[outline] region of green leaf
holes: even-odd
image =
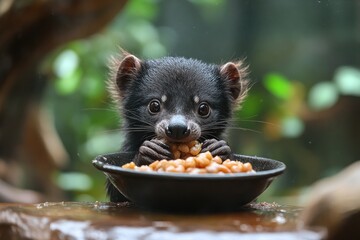
[[[273,73],[271,73],[266,75],[263,82],[265,87],[269,92],[275,96],[284,100],[286,100],[290,98],[292,94],[293,90],[291,82],[286,78],[283,76],[279,74]]]

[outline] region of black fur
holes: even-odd
[[[161,120],[170,118],[175,115],[180,115],[201,129],[200,141],[204,142],[204,149],[228,157],[231,152],[225,141],[220,141],[231,117],[232,111],[237,103],[231,94],[235,84],[240,90],[242,98],[246,91],[243,79],[233,81],[225,74],[221,72],[221,67],[213,64],[207,64],[197,60],[174,57],[166,57],[156,60],[141,61],[141,67],[131,71],[131,75],[121,76],[127,80],[122,82],[121,78],[115,79],[111,84],[116,85],[111,87],[120,93],[120,109],[124,120],[123,129],[125,136],[125,141],[120,151],[133,153],[134,161],[138,164],[151,162],[161,156],[170,160],[171,154],[163,143],[152,139],[157,137],[155,129]],[[123,197],[108,180],[107,191],[111,201],[115,202],[124,201]],[[149,102],[155,99],[161,101],[161,111],[156,114],[151,114],[148,109]],[[211,111],[209,117],[201,117],[198,113],[198,107],[201,102],[206,102],[210,107]],[[166,96],[166,101],[162,102],[162,96]],[[196,95],[200,101],[193,101]]]

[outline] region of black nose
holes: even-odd
[[[183,116],[180,115],[176,115],[171,118],[168,126],[166,130],[166,135],[170,138],[175,140],[179,140],[188,136],[189,136],[190,132],[186,120]]]

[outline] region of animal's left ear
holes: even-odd
[[[245,98],[248,90],[248,86],[246,78],[247,74],[246,69],[247,71],[247,67],[243,67],[243,66],[242,62],[228,62],[220,67],[220,73],[222,78],[226,81],[226,85],[227,85],[229,90],[229,94],[230,94],[234,104],[239,103]]]

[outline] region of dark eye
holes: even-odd
[[[208,117],[210,113],[210,106],[206,103],[200,103],[199,107],[198,108],[198,114],[202,117]]]
[[[149,103],[148,108],[148,109],[151,114],[155,114],[159,112],[160,112],[161,106],[159,101],[157,100],[153,100]]]

